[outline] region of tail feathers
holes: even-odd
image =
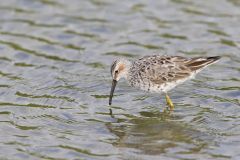
[[[219,56],[214,56],[212,57],[199,57],[190,59],[186,64],[186,66],[190,68],[193,71],[199,70],[204,68],[205,67],[218,61],[221,57]]]

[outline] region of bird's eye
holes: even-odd
[[[119,71],[117,70],[116,69],[115,74],[118,74]]]

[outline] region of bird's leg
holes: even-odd
[[[170,98],[166,92],[165,98],[166,98],[167,105],[169,106],[170,110],[170,111],[174,110],[174,106]]]

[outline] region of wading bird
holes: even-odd
[[[125,78],[132,87],[135,87],[146,91],[160,93],[165,93],[166,102],[170,110],[174,110],[174,106],[169,96],[168,95],[168,91],[187,80],[192,78],[199,72],[206,67],[216,62],[220,59],[220,56],[209,57],[205,57],[187,58],[179,56],[168,56],[154,55],[152,56],[146,56],[142,58],[132,61],[122,58],[118,59],[114,61],[111,67],[112,83],[109,100],[109,105],[111,105],[112,101],[113,94],[117,83],[121,78]]]

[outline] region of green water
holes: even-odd
[[[212,0],[208,1],[174,0],[150,1],[84,0],[2,0],[0,6],[0,159],[19,160],[31,160],[46,159],[53,160],[100,159],[104,160],[113,159],[149,159],[153,160],[164,159],[170,160],[177,159],[187,160],[194,159],[232,159],[236,160],[240,159],[240,29],[240,4],[238,0]],[[162,112],[165,106],[165,100],[163,95],[145,93],[132,88],[124,81],[119,82],[115,92],[112,109],[114,116],[109,116],[108,96],[111,84],[110,65],[115,58],[122,56],[131,59],[153,54],[164,54],[185,56],[189,57],[218,55],[223,57],[220,61],[201,72],[195,79],[183,84],[169,93],[176,107],[174,112],[169,115]]]

